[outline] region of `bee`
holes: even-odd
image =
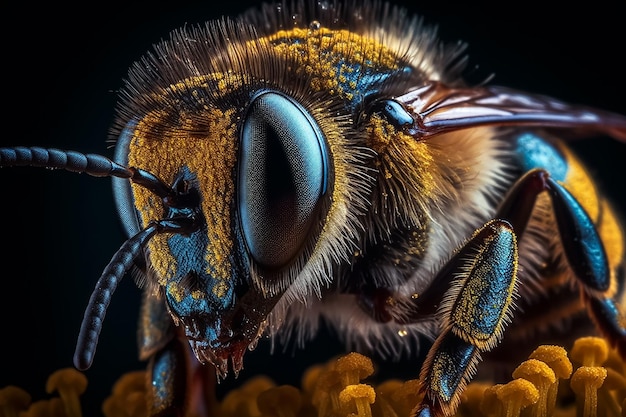
[[[307,343],[323,319],[335,327],[350,349],[415,353],[415,339],[422,334],[434,340],[419,371],[424,399],[414,410],[415,415],[452,415],[465,386],[486,361],[499,362],[503,352],[541,340],[572,340],[580,330],[601,332],[626,357],[624,243],[619,217],[566,142],[570,134],[602,134],[626,140],[626,117],[601,110],[571,105],[551,98],[486,84],[470,85],[462,80],[464,48],[440,45],[434,31],[402,10],[386,3],[303,3],[267,5],[236,18],[180,29],[132,67],[120,95],[112,157],[50,148],[12,146],[0,149],[0,166],[31,165],[112,177],[116,207],[128,238],[104,269],[85,312],[74,359],[80,370],[91,366],[106,310],[119,281],[130,272],[143,292],[139,334],[141,359],[149,361],[148,370],[167,369],[168,380],[152,371],[151,414],[181,414],[188,403],[187,373],[228,375],[242,370],[246,353],[263,337]],[[190,355],[206,367],[188,369]]]

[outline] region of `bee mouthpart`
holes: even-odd
[[[231,364],[233,373],[237,378],[243,367],[243,356],[248,348],[256,344],[256,340],[252,343],[247,342],[241,338],[237,338],[221,343],[219,347],[210,347],[206,341],[189,340],[190,344],[193,351],[199,361],[204,364],[209,363],[214,366],[218,377],[218,381],[223,380],[228,376],[229,368],[229,361]]]
[[[213,365],[216,370],[218,381],[225,379],[231,367],[236,379],[243,368],[243,358],[246,351],[255,349],[261,336],[265,330],[266,324],[265,320],[258,322],[248,319],[241,322],[236,326],[231,317],[218,319],[210,315],[204,315],[200,317],[185,317],[178,324],[183,324],[186,337],[194,354],[200,363]]]
[[[223,305],[208,302],[204,299],[198,301],[191,296],[184,297],[181,302],[173,297],[168,298],[170,311],[174,312],[175,321],[182,329],[198,361],[204,364],[209,363],[215,367],[219,379],[225,379],[231,366],[236,378],[243,367],[243,356],[247,350],[254,350],[261,336],[264,332],[268,324],[267,317],[279,296],[267,299],[262,297],[258,292],[250,290],[240,298],[234,298],[234,302]]]

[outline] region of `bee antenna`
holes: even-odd
[[[29,166],[56,169],[62,169],[73,172],[84,173],[98,177],[113,177],[130,178],[134,175],[131,170],[115,162],[104,156],[96,154],[85,154],[74,151],[67,151],[51,148],[17,146],[17,147],[0,148],[0,167],[21,166]]]
[[[175,198],[175,191],[167,184],[150,172],[137,168],[127,168],[132,175],[130,178],[132,182],[137,184],[147,189],[162,198]]]
[[[113,177],[128,178],[135,183],[146,188],[162,198],[171,197],[175,194],[171,187],[152,174],[141,169],[125,167],[104,156],[97,154],[86,154],[75,151],[66,151],[53,148],[31,147],[16,146],[0,148],[0,167],[27,166],[55,169],[63,169],[71,172],[84,173],[97,177]]]
[[[78,369],[85,370],[91,366],[105,315],[112,296],[120,281],[133,264],[136,257],[154,235],[166,232],[186,234],[198,229],[197,216],[190,215],[165,219],[151,222],[148,226],[126,241],[115,254],[105,268],[96,285],[83,318],[74,356],[74,364]],[[17,146],[0,148],[0,167],[27,166],[66,170],[72,172],[84,173],[98,177],[113,177],[126,178],[151,191],[171,204],[175,203],[177,195],[172,188],[150,172],[136,168],[127,168],[102,155],[96,154],[88,154],[51,148]]]
[[[74,364],[77,369],[84,370],[88,369],[92,364],[105,315],[112,296],[120,281],[133,264],[136,257],[154,235],[167,232],[174,233],[188,233],[198,228],[195,219],[191,217],[175,217],[151,222],[148,226],[127,240],[114,255],[102,273],[90,298],[81,326],[74,355]]]

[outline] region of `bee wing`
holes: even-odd
[[[507,125],[564,128],[607,134],[622,141],[626,141],[626,116],[581,106],[570,105],[548,97],[526,93],[503,87],[453,88],[434,82],[395,98],[399,102],[404,104],[416,120],[414,127],[418,136],[426,137],[446,132],[484,125],[503,126]]]

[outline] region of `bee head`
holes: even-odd
[[[318,296],[331,284],[338,268],[349,263],[365,230],[363,221],[375,183],[374,152],[363,138],[358,115],[366,95],[394,96],[391,91],[380,92],[383,87],[403,90],[408,79],[417,75],[402,57],[401,46],[390,49],[360,33],[330,28],[345,23],[336,17],[338,11],[314,10],[305,28],[290,19],[295,14],[280,8],[233,21],[225,20],[178,30],[132,67],[121,97],[115,134],[115,160],[119,165],[152,175],[160,186],[147,186],[140,181],[114,178],[114,192],[120,216],[128,235],[133,237],[153,224],[185,224],[150,236],[142,247],[148,293],[163,300],[174,322],[180,326],[199,360],[212,363],[223,377],[231,366],[238,373],[245,350],[254,346],[264,330],[279,328],[290,303]],[[346,20],[354,19],[353,26],[362,25],[360,15],[346,12]],[[276,19],[271,28],[262,24],[263,17]],[[390,28],[402,35],[402,28]]]
[[[147,275],[164,298],[174,321],[183,326],[185,334],[199,358],[225,370],[227,359],[232,358],[234,369],[239,369],[238,361],[247,347],[255,343],[263,329],[266,317],[300,268],[294,266],[303,251],[311,251],[314,238],[319,232],[329,185],[329,156],[323,133],[307,111],[293,99],[281,92],[261,89],[251,96],[244,110],[237,114],[235,110],[211,108],[205,111],[194,110],[189,119],[175,122],[171,114],[162,119],[150,114],[138,121],[130,121],[117,141],[116,156],[118,162],[153,173],[173,190],[160,199],[150,188],[117,179],[115,189],[120,215],[129,234],[133,235],[156,219],[193,218],[194,228],[183,233],[167,233],[153,237],[146,247]]]

